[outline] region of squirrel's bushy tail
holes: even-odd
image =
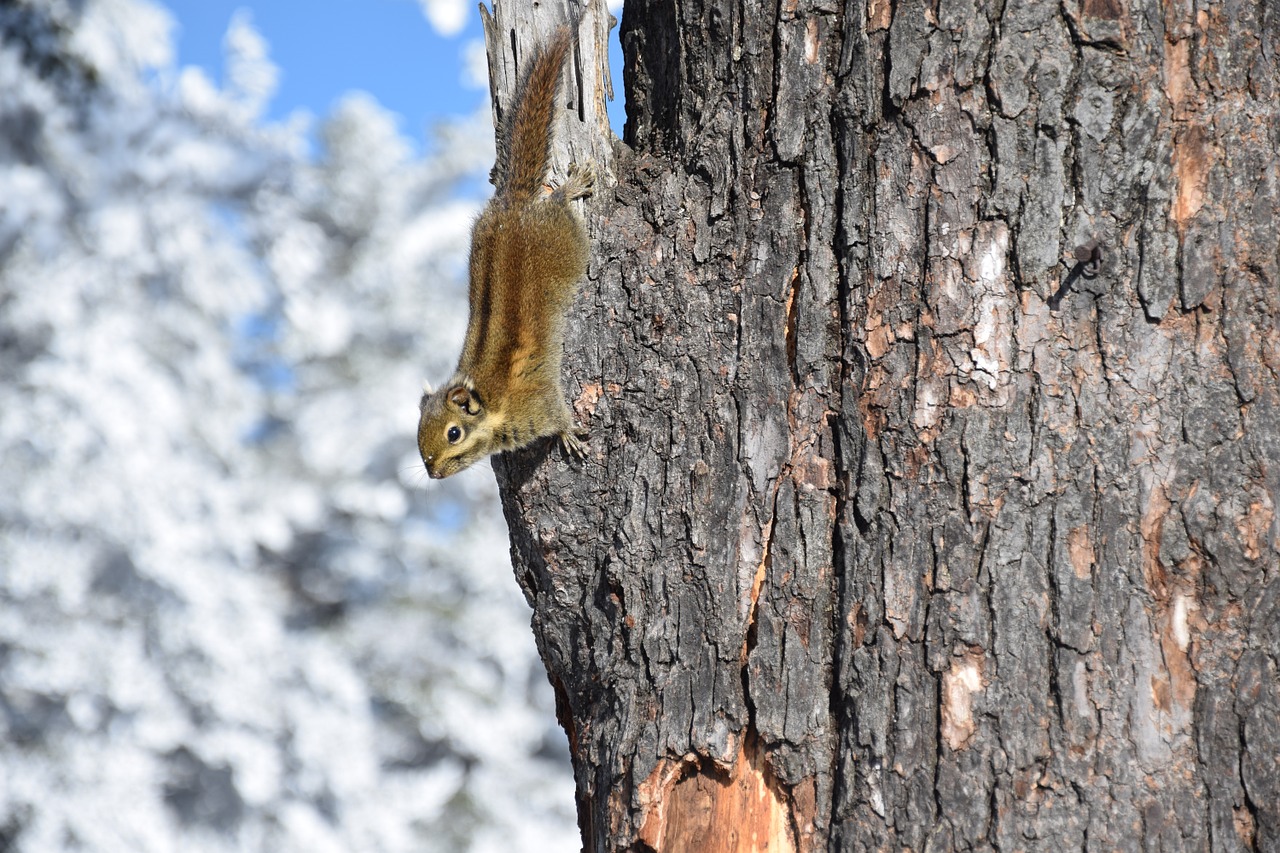
[[[499,136],[495,175],[495,187],[498,195],[516,199],[527,199],[535,196],[543,184],[548,170],[554,108],[565,58],[572,44],[573,30],[568,26],[560,26],[552,35],[550,39],[534,56],[522,75],[518,85],[512,107],[504,118]]]

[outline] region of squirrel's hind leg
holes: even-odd
[[[551,198],[555,201],[570,201],[592,195],[595,189],[596,179],[594,170],[590,165],[574,163],[569,166],[566,180],[553,191]]]

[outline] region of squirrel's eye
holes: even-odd
[[[447,434],[447,439],[451,444],[455,444],[462,438],[462,430],[456,425],[449,427]]]

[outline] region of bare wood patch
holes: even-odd
[[[973,695],[983,689],[984,656],[981,650],[975,650],[952,661],[950,670],[943,675],[941,715],[941,732],[943,739],[952,750],[965,749],[976,729],[973,713]]]
[[[1087,580],[1091,575],[1092,569],[1096,562],[1096,556],[1087,525],[1082,525],[1071,530],[1068,536],[1068,550],[1075,577],[1081,580]]]
[[[745,738],[734,765],[726,773],[712,765],[691,759],[661,762],[641,788],[643,801],[649,805],[640,830],[640,841],[658,853],[791,853],[797,850],[785,797],[753,736]]]

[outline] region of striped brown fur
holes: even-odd
[[[421,455],[432,477],[445,477],[494,452],[515,449],[544,436],[557,436],[574,455],[583,454],[560,382],[565,317],[586,269],[588,245],[583,224],[570,202],[591,193],[595,181],[590,169],[573,166],[565,183],[553,192],[544,193],[562,67],[572,45],[572,28],[562,26],[530,62],[499,135],[496,192],[473,227],[469,277],[470,316],[462,353],[453,377],[438,392],[422,397],[418,439]]]

